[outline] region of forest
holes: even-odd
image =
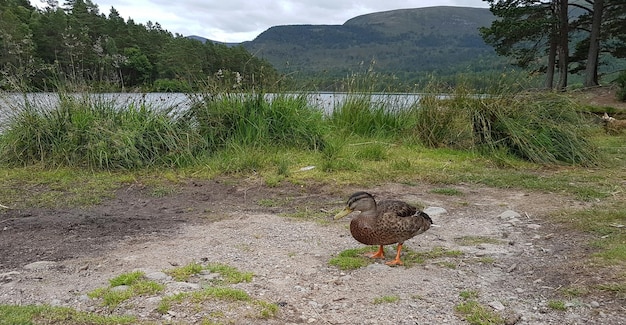
[[[163,29],[158,22],[137,23],[131,18],[125,21],[112,6],[107,16],[90,0],[67,0],[61,5],[55,0],[49,0],[45,9],[39,9],[31,6],[28,0],[0,0],[0,90],[53,91],[62,87],[74,89],[84,87],[98,91],[189,91],[208,84],[234,88],[251,89],[265,88],[275,84],[279,79],[279,73],[266,61],[253,56],[242,46],[229,47],[223,44],[193,40]]]

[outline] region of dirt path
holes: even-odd
[[[0,304],[54,304],[94,312],[111,313],[98,301],[87,297],[86,292],[108,285],[108,280],[122,273],[139,269],[167,287],[159,296],[136,297],[114,310],[113,314],[132,314],[145,321],[198,323],[205,318],[224,323],[258,324],[466,324],[454,309],[462,300],[458,294],[472,289],[479,293],[478,301],[503,315],[509,324],[626,324],[623,302],[600,296],[563,297],[562,289],[599,281],[602,275],[597,273],[594,279],[579,260],[585,253],[580,235],[548,222],[545,215],[560,208],[582,206],[577,201],[553,195],[461,185],[453,187],[464,194],[452,196],[432,193],[430,184],[413,186],[394,184],[365,189],[382,199],[391,198],[423,203],[427,207],[443,207],[447,212],[432,216],[438,226],[405,243],[410,250],[421,252],[440,248],[463,251],[461,257],[439,257],[411,267],[389,267],[379,262],[354,271],[342,271],[328,264],[329,260],[345,249],[362,247],[349,235],[347,219],[332,222],[331,215],[356,188],[336,188],[314,185],[303,187],[291,185],[270,189],[254,182],[234,184],[212,181],[186,183],[176,193],[162,197],[153,196],[149,189],[136,186],[121,190],[115,199],[89,209],[6,211],[0,213]],[[165,316],[154,311],[162,297],[169,294],[197,290],[207,276],[194,278],[187,283],[180,283],[163,276],[161,271],[194,262],[221,262],[254,274],[253,282],[231,285],[245,291],[254,299],[279,304],[280,310],[276,317],[268,320],[250,317],[255,305],[218,301],[175,304]],[[308,215],[326,215],[311,221],[278,215],[305,211]],[[563,299],[568,307],[565,312],[548,308],[550,299]],[[396,302],[374,303],[382,297],[396,297]],[[40,261],[55,262],[31,264]]]

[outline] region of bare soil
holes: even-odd
[[[351,192],[364,189],[313,184],[304,186],[287,185],[271,188],[253,180],[225,181],[190,181],[178,186],[175,193],[162,197],[154,196],[150,189],[135,185],[119,190],[115,198],[96,206],[84,209],[50,209],[3,210],[0,217],[0,304],[53,304],[91,312],[135,315],[142,321],[161,323],[199,323],[205,318],[224,323],[247,324],[280,324],[299,323],[322,324],[465,324],[464,320],[454,307],[464,301],[458,295],[464,290],[477,290],[479,302],[503,315],[509,324],[626,324],[624,301],[602,292],[573,297],[563,296],[563,289],[610,282],[612,271],[597,272],[581,260],[591,252],[585,235],[551,222],[547,214],[565,208],[583,208],[584,204],[560,195],[498,189],[460,184],[453,187],[464,194],[453,196],[433,193],[431,184],[414,185],[388,184],[365,189],[381,199],[398,199],[443,208],[448,212],[432,216],[437,226],[405,243],[412,251],[425,252],[440,247],[464,252],[461,257],[439,257],[411,267],[388,267],[381,261],[357,270],[343,271],[328,264],[329,260],[345,249],[362,247],[349,235],[348,220],[332,221],[332,212],[340,209]],[[254,275],[253,282],[231,285],[245,291],[254,299],[279,304],[280,310],[274,318],[262,319],[254,315],[255,306],[216,301],[174,304],[167,314],[156,313],[157,304],[164,295],[195,290],[204,283],[202,278],[193,278],[187,283],[176,282],[167,277],[156,279],[168,288],[159,295],[135,297],[112,311],[85,295],[96,288],[108,286],[108,280],[120,274],[137,270],[153,275],[191,262],[227,264]],[[547,305],[552,299],[566,301],[567,311],[553,310]],[[326,216],[313,221],[289,216],[303,213]],[[382,297],[398,297],[396,302],[376,303]],[[502,215],[507,210],[519,212],[519,217]],[[492,240],[472,242],[476,236]],[[277,202],[277,207],[267,207],[268,202]],[[392,248],[388,248],[388,258],[392,257]]]

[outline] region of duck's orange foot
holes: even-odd
[[[368,254],[366,254],[367,257],[375,259],[384,259],[384,253],[383,246],[381,245],[376,253]]]
[[[402,266],[403,264],[403,262],[399,259],[394,259],[394,260],[387,262],[384,264],[391,266]]]

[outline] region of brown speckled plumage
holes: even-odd
[[[382,201],[377,204],[372,195],[365,192],[356,192],[348,200],[346,208],[336,216],[336,219],[343,217],[353,211],[360,211],[359,215],[353,218],[350,224],[350,231],[353,237],[361,243],[368,245],[381,245],[380,249],[378,253],[374,254],[374,257],[382,257],[383,253],[382,246],[399,243],[397,259],[387,264],[403,264],[399,259],[401,247],[404,241],[424,232],[429,229],[432,223],[432,219],[425,213],[413,206],[401,201],[392,200]]]

